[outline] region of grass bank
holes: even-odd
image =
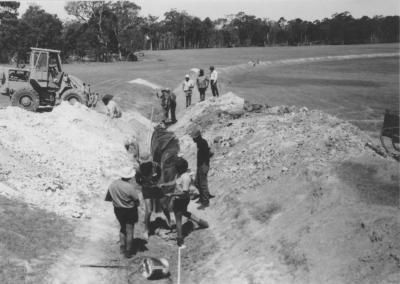
[[[57,257],[59,252],[68,247],[72,239],[73,231],[73,224],[69,221],[54,214],[28,205],[24,203],[1,196],[0,198],[0,283],[6,284],[31,283],[42,283],[48,269]]]

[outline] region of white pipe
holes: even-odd
[[[178,247],[178,271],[177,280],[177,284],[180,284],[180,280],[181,266],[181,247]]]
[[[153,120],[154,107],[152,107],[152,110],[150,120],[151,125],[149,131],[148,135],[147,142],[149,146],[149,152],[147,153],[151,153],[151,135],[153,132],[152,120]]]

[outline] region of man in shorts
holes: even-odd
[[[176,161],[176,187],[175,192],[171,194],[173,202],[173,210],[175,217],[176,222],[177,238],[177,245],[182,246],[184,242],[182,229],[182,218],[183,216],[194,222],[198,224],[199,228],[208,228],[209,226],[208,222],[204,220],[199,218],[187,210],[190,200],[190,187],[194,186],[190,171],[188,168],[188,161],[181,157],[178,157]]]
[[[105,201],[112,201],[115,215],[120,225],[120,251],[129,259],[134,253],[133,249],[134,229],[135,223],[138,223],[138,217],[139,195],[131,181],[135,174],[135,170],[129,166],[121,170],[119,174],[121,178],[114,181],[109,186]]]

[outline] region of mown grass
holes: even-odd
[[[42,283],[49,267],[56,260],[59,251],[67,248],[72,239],[73,231],[73,224],[69,221],[54,214],[28,205],[21,202],[0,196],[0,283],[6,284],[29,283]]]
[[[364,59],[309,63],[293,65],[285,65],[253,70],[242,70],[229,76],[220,74],[221,93],[232,91],[252,101],[274,105],[282,104],[304,106],[314,109],[320,109],[348,120],[365,130],[377,133],[384,108],[396,108],[399,104],[399,66],[398,57],[388,58]],[[265,61],[313,57],[399,52],[399,44],[376,44],[370,45],[322,46],[210,49],[155,51],[145,51],[145,56],[138,62],[84,63],[64,64],[64,70],[92,84],[92,90],[101,94],[112,93],[125,110],[135,108],[149,117],[153,106],[159,106],[159,102],[150,88],[133,84],[126,83],[136,78],[141,78],[165,87],[176,88],[191,68],[204,68],[207,74],[209,65],[215,65],[217,69],[258,60]],[[0,105],[7,105],[9,100],[0,98]],[[193,101],[197,101],[198,95],[196,90]]]
[[[220,75],[221,93],[232,91],[251,101],[273,105],[294,105],[323,110],[348,120],[365,130],[378,132],[383,111],[387,108],[396,108],[399,104],[399,66],[398,57],[391,58],[372,58],[310,63],[240,70],[231,74]],[[102,93],[112,93],[119,99],[125,109],[135,108],[149,116],[152,106],[158,106],[159,102],[149,88],[127,83],[131,79],[140,78],[171,88],[177,87],[191,68],[203,68],[208,75],[208,67],[213,64],[219,68],[246,63],[251,60],[271,61],[285,59],[327,56],[398,52],[399,44],[379,44],[371,45],[288,47],[246,48],[154,51],[147,51],[141,62],[68,64],[64,66],[67,71],[92,84],[92,89]],[[193,101],[197,101],[198,95],[195,91]]]
[[[282,66],[267,68],[259,72],[256,68],[241,74],[236,74],[231,77],[229,87],[240,95],[250,100],[260,103],[266,103],[272,105],[288,105],[305,106],[311,109],[319,109],[349,121],[364,130],[378,133],[382,122],[385,109],[399,110],[399,64],[398,57],[383,58],[354,59],[350,60],[301,64],[290,66]]]

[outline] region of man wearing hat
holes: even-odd
[[[135,170],[130,167],[124,167],[118,174],[121,178],[112,182],[109,186],[105,201],[111,201],[113,205],[115,215],[120,224],[120,251],[128,258],[132,257],[133,252],[134,226],[138,221],[138,216],[139,196],[134,186],[130,181],[135,176]]]
[[[169,111],[171,111],[171,122],[173,123],[177,123],[175,111],[176,109],[176,95],[168,88],[164,88],[162,89],[161,90],[161,95],[160,95],[157,90],[157,97],[161,99],[161,105],[163,109],[164,113],[164,121],[167,121],[169,117]]]
[[[217,84],[218,77],[218,73],[215,69],[214,66],[210,66],[210,70],[211,74],[210,75],[210,79],[211,91],[214,97],[219,97],[218,89]]]
[[[213,197],[209,192],[208,185],[208,173],[210,165],[210,158],[212,155],[210,149],[206,140],[202,138],[200,128],[196,127],[192,129],[190,135],[193,140],[197,145],[197,168],[196,173],[195,184],[199,191],[199,199],[198,203],[201,203],[201,206],[197,209],[203,209],[209,206],[209,199]]]
[[[185,76],[185,79],[182,86],[186,97],[186,108],[190,106],[191,104],[192,91],[194,87],[194,82],[191,80],[189,75],[187,73]]]

